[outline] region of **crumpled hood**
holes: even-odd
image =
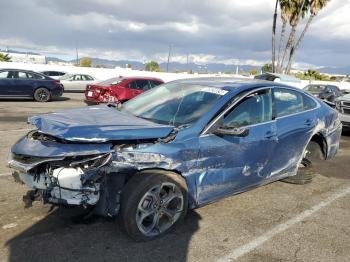
[[[150,121],[139,118],[129,113],[118,111],[116,108],[104,105],[100,106],[88,107],[59,111],[59,112],[35,116],[28,118],[28,123],[35,125],[39,130],[42,133],[66,140],[80,142],[105,142],[113,140],[153,139],[166,137],[171,133],[173,127],[154,123]]]

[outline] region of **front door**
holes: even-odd
[[[269,171],[266,167],[276,145],[276,123],[272,118],[272,93],[271,89],[264,89],[248,95],[222,117],[221,122],[221,128],[243,128],[248,130],[249,134],[243,137],[234,135],[219,135],[214,132],[202,135],[199,139],[200,149],[200,155],[198,166],[201,171],[197,179],[197,203],[201,205],[227,195],[243,191],[252,186],[262,183],[265,177],[269,175]]]

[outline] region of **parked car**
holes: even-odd
[[[68,74],[60,78],[61,82],[64,86],[65,92],[84,92],[87,84],[92,84],[97,82],[98,80],[94,77],[90,75],[82,74]]]
[[[287,182],[303,184],[311,181],[312,177],[307,170],[314,159],[332,159],[337,153],[342,127],[338,116],[338,112],[304,91],[280,84],[250,80],[221,79],[183,80],[167,83],[146,92],[123,104],[94,106],[31,117],[28,121],[39,129],[29,133],[12,147],[9,165],[15,170],[14,177],[34,189],[24,199],[29,207],[34,199],[43,199],[45,203],[85,206],[93,207],[92,213],[112,217],[118,215],[119,221],[129,235],[137,241],[149,240],[166,233],[183,219],[188,209],[196,208],[222,198],[282,179]]]
[[[326,85],[312,84],[305,87],[304,90],[321,99],[322,100],[324,100],[332,105],[334,105],[335,99],[342,95],[342,93],[338,87],[333,85]]]
[[[270,81],[274,82],[278,82],[286,84],[294,85],[298,85],[301,84],[301,80],[294,76],[290,75],[281,74],[273,73],[264,73],[254,77],[254,79]]]
[[[52,71],[43,71],[39,72],[54,79],[60,79],[58,78],[62,77],[68,73],[59,71],[54,71],[50,70]]]
[[[61,96],[63,92],[63,87],[59,80],[53,79],[42,74],[31,71],[26,70],[12,69],[2,69],[0,72],[0,98],[29,97],[34,99],[40,102],[47,102],[54,98]]]
[[[102,82],[92,85],[87,85],[85,93],[86,100],[84,101],[88,104],[113,103],[124,102],[154,87],[164,83],[161,79],[148,77],[120,77],[116,78],[112,78]]]
[[[344,126],[350,128],[350,94],[346,94],[346,95],[336,98],[335,103],[336,109],[339,111],[340,119]]]

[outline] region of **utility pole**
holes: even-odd
[[[79,66],[79,59],[78,52],[78,48],[76,45],[76,66]]]
[[[189,53],[187,53],[187,57],[186,70],[189,70]]]
[[[167,63],[167,68],[166,69],[168,73],[169,71],[169,65],[171,53],[172,47],[171,43],[169,46],[168,58]]]

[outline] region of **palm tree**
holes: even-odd
[[[294,60],[295,54],[297,50],[300,47],[301,43],[313,20],[318,14],[321,9],[323,9],[330,0],[311,0],[309,3],[310,11],[310,15],[308,20],[301,34],[296,43],[290,50],[290,52],[288,64],[286,68],[286,73],[289,73],[291,69],[292,64]]]
[[[291,27],[291,31],[285,48],[282,53],[280,63],[281,67],[280,70],[283,67],[288,50],[290,50],[293,45],[294,42],[298,24],[299,24],[300,18],[304,18],[305,15],[308,10],[309,6],[308,4],[308,0],[291,0],[290,3],[291,11],[291,15],[289,21]]]
[[[282,49],[284,45],[285,35],[287,24],[290,19],[291,15],[291,1],[287,0],[280,0],[279,3],[280,3],[281,15],[282,25],[280,38],[279,47],[277,64],[276,68],[276,72],[280,73],[282,70],[281,60],[282,58]]]
[[[272,72],[275,73],[276,71],[276,62],[275,64],[276,56],[276,47],[275,43],[276,30],[277,14],[278,4],[279,0],[276,0],[275,10],[273,18],[272,36]]]
[[[7,54],[0,53],[0,62],[11,62],[11,57]]]

